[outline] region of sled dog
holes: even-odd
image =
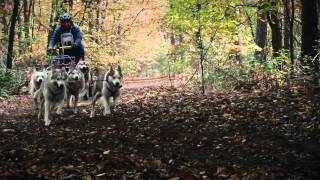
[[[120,66],[118,66],[118,67],[115,71],[111,66],[109,70],[109,71],[100,72],[99,71],[97,80],[94,81],[93,90],[92,106],[92,110],[90,116],[90,117],[94,117],[95,115],[95,103],[99,98],[102,103],[104,108],[103,113],[104,117],[105,116],[112,113],[111,112],[110,107],[117,104],[120,96],[120,89],[122,86],[122,79],[123,77],[122,72]],[[111,96],[113,99],[113,104],[111,104]]]
[[[39,106],[38,119],[40,119],[42,114],[42,111],[44,111],[44,121],[46,126],[49,126],[51,122],[50,115],[51,111],[56,111],[57,114],[60,115],[62,114],[62,108],[64,104],[64,100],[66,95],[66,87],[67,73],[65,69],[65,68],[60,69],[52,68],[51,69],[48,73],[48,77],[41,85],[40,89],[36,91],[35,95],[37,99]]]
[[[84,91],[85,85],[85,81],[84,76],[80,69],[71,67],[72,68],[68,71],[68,75],[66,83],[67,103],[67,108],[70,108],[70,102],[71,96],[74,96],[74,101],[73,99],[74,107],[74,113],[77,113],[77,105],[79,98],[80,93],[83,91]]]
[[[32,73],[29,85],[29,92],[33,99],[36,109],[39,107],[38,106],[37,100],[34,95],[37,90],[40,89],[42,82],[44,82],[46,80],[47,76],[47,72],[45,70],[39,71],[38,72],[35,68]]]
[[[81,98],[86,99],[88,99],[91,95],[90,87],[91,79],[91,74],[89,66],[85,61],[79,61],[76,67],[78,70],[79,68],[82,73],[83,73],[85,81],[85,93],[81,93]]]

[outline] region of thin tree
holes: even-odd
[[[9,34],[8,50],[7,59],[7,69],[12,69],[13,53],[14,36],[15,34],[15,27],[18,15],[19,6],[20,0],[14,0],[14,4],[13,11],[11,18],[11,22]]]
[[[280,50],[282,47],[282,36],[280,22],[279,14],[278,9],[278,4],[275,0],[271,0],[271,9],[268,13],[268,22],[272,32],[272,39],[273,57],[278,56],[278,54]]]
[[[317,48],[319,37],[319,31],[317,26],[318,22],[317,5],[317,1],[311,0],[301,0],[302,6],[302,31],[301,42],[302,40],[301,49],[301,59],[304,65],[309,65],[315,73],[319,71],[319,62],[315,59],[318,53]]]
[[[198,29],[195,33],[195,36],[196,46],[198,50],[198,54],[200,59],[201,79],[201,86],[202,94],[206,93],[205,92],[205,87],[204,70],[204,63],[205,57],[204,48],[204,44],[202,35],[201,18],[201,11],[202,7],[201,3],[198,2],[194,5],[196,5],[196,16],[198,23]]]
[[[23,7],[24,23],[24,30],[26,41],[26,47],[29,49],[31,45],[30,36],[30,17],[32,9],[31,9],[33,4],[33,0],[23,0]]]
[[[259,51],[255,52],[255,54],[256,58],[262,62],[264,62],[266,59],[265,49],[267,41],[267,14],[264,9],[264,3],[260,0],[258,3],[257,18],[256,29],[255,42],[261,49],[261,51]]]
[[[290,7],[289,9],[290,0],[283,0],[284,14],[284,16],[283,21],[284,19],[283,28],[283,35],[284,49],[288,50],[289,52],[290,44]]]
[[[290,25],[289,30],[290,28],[290,55],[291,63],[293,66],[294,62],[294,38],[293,29],[294,23],[295,13],[295,9],[294,0],[291,0],[291,12]]]

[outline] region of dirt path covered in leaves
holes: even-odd
[[[62,117],[56,116],[50,127],[44,127],[43,122],[38,121],[29,96],[23,95],[0,101],[0,179],[45,179],[107,179],[111,178],[142,179],[234,179],[320,179],[320,108],[317,97],[308,97],[299,91],[290,91],[286,90],[268,91],[236,92],[225,94],[217,94],[213,93],[203,96],[192,90],[175,88],[168,88],[170,82],[158,79],[148,80],[140,79],[138,83],[127,80],[123,90],[122,102],[115,108],[110,116],[102,117],[102,107],[98,106],[97,117],[89,118],[90,106],[81,106],[78,116],[67,110]]]

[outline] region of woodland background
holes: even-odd
[[[126,76],[167,76],[171,79],[175,77],[183,78],[188,82],[201,85],[203,93],[207,87],[217,90],[231,90],[244,83],[278,87],[296,80],[316,84],[318,78],[319,64],[319,33],[320,19],[319,0],[226,0],[222,1],[210,0],[94,0],[16,0],[12,1],[0,0],[0,30],[1,94],[9,94],[16,89],[24,82],[18,73],[13,72],[8,77],[8,69],[18,70],[46,65],[48,61],[47,50],[47,39],[59,23],[59,15],[68,11],[73,17],[73,21],[81,27],[87,60],[93,68],[114,64],[120,64],[125,71]]]
[[[0,179],[168,179],[172,180],[187,179],[230,179],[234,180],[269,179],[320,179],[320,113],[319,58],[320,0],[50,0],[0,0],[0,169]],[[125,76],[119,105],[115,106],[110,116],[102,117],[102,107],[97,105],[97,118],[88,118],[92,107],[83,101],[78,114],[66,108],[62,116],[56,116],[48,128],[38,120],[32,99],[23,89],[28,85],[29,72],[36,67],[48,66],[47,43],[48,37],[58,24],[59,14],[70,12],[83,32],[87,61],[93,69],[120,64]]]

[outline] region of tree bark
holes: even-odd
[[[13,11],[11,18],[11,22],[9,34],[8,50],[7,59],[7,69],[12,69],[13,53],[13,47],[15,31],[15,27],[18,16],[18,13],[20,0],[14,0],[14,4]]]
[[[263,5],[261,1],[259,1],[258,6],[257,15],[256,34],[255,38],[255,42],[261,49],[261,51],[257,51],[255,54],[256,58],[262,62],[266,61],[266,56],[265,49],[267,41],[267,16],[266,12],[263,12]]]
[[[311,66],[316,73],[319,69],[319,63],[317,60],[313,60],[317,54],[318,53],[316,47],[318,45],[317,40],[319,40],[319,31],[317,26],[318,24],[317,1],[311,0],[301,0],[302,6],[302,31],[301,42],[302,40],[301,49],[301,56],[303,64]]]
[[[294,32],[293,34],[294,26],[295,10],[294,0],[291,0],[291,16],[289,29],[290,31],[290,56],[292,67],[293,70],[294,60]]]
[[[34,0],[23,0],[23,4],[24,24],[24,30],[26,42],[26,45],[27,49],[30,49],[31,42],[30,41],[30,18],[32,3],[33,3],[32,1]]]
[[[290,11],[289,7],[290,3],[289,0],[283,0],[284,10],[284,21],[283,26],[284,24],[283,31],[283,35],[284,49],[289,50],[290,46]]]
[[[0,13],[0,27],[1,33],[7,34],[7,23],[5,14],[6,14],[5,10],[7,9],[5,9],[6,5],[6,1],[4,0],[0,0],[0,11],[3,13]]]
[[[272,11],[268,12],[268,19],[269,25],[271,29],[272,35],[272,39],[273,57],[279,56],[277,55],[282,47],[282,37],[280,24],[279,13],[276,6],[277,6],[277,3],[274,1],[273,0],[271,4],[275,7],[275,10],[270,10]]]
[[[202,8],[202,4],[198,2],[196,4],[196,9],[197,11],[195,13],[198,23],[198,30],[195,32],[196,46],[198,50],[198,54],[200,59],[200,63],[201,77],[201,89],[203,95],[205,92],[205,87],[204,70],[204,62],[205,58],[204,53],[204,46],[202,34],[201,17],[201,13],[200,13]]]
[[[56,28],[56,23],[54,22],[59,22],[59,15],[60,15],[58,10],[59,8],[62,9],[63,7],[63,3],[61,1],[57,0],[52,0],[51,8],[50,23],[50,31],[48,33],[48,43],[51,36]],[[40,1],[39,2],[40,4]]]

